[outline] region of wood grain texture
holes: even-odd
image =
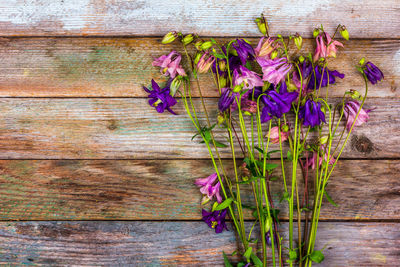
[[[201,220],[200,192],[193,183],[196,178],[205,177],[214,171],[211,162],[207,160],[99,160],[43,160],[39,161],[4,160],[0,162],[0,220],[170,220]],[[326,190],[340,207],[336,208],[327,202],[323,205],[320,220],[400,220],[400,160],[385,160],[381,161],[371,160],[340,161]],[[271,183],[271,191],[275,206],[281,210],[280,219],[287,219],[288,212],[286,202],[280,203],[283,185],[281,178]],[[249,186],[241,185],[243,203],[251,204],[254,200]],[[249,210],[246,214],[246,219],[253,219]],[[278,170],[273,176],[282,177]],[[291,173],[290,167],[286,165],[287,173]],[[233,180],[233,175],[230,170],[229,175]],[[228,167],[230,162],[225,161]]]
[[[22,222],[0,223],[0,263],[12,265],[65,266],[77,265],[82,266],[223,266],[222,251],[232,253],[236,248],[234,235],[232,231],[226,231],[221,234],[217,235],[203,222],[106,222]],[[357,223],[321,222],[319,226],[318,239],[315,249],[322,249],[326,244],[325,259],[321,266],[397,266],[400,259],[400,240],[398,223]],[[280,230],[285,231],[288,225],[284,224]],[[237,261],[235,256],[231,261]]]
[[[93,96],[102,97],[141,97],[146,95],[142,88],[143,85],[149,85],[152,78],[159,81],[163,80],[158,68],[151,65],[152,59],[173,50],[183,51],[178,45],[162,45],[159,38],[10,38],[1,38],[0,45],[0,96],[55,97],[89,97]],[[400,97],[400,92],[400,40],[354,40],[345,43],[345,48],[340,50],[337,59],[332,59],[330,65],[346,74],[346,78],[337,82],[337,85],[331,87],[331,95],[339,97],[346,91],[353,89],[364,91],[364,81],[360,75],[354,67],[360,59],[365,56],[381,68],[385,75],[385,80],[377,85],[370,88],[369,95],[375,97]],[[211,75],[201,75],[201,89],[207,97],[218,97]],[[314,40],[305,40],[303,50],[305,54],[313,50]],[[253,45],[257,45],[258,39],[252,38]],[[219,40],[222,44],[229,40],[224,38]]]
[[[348,0],[341,1],[325,0],[286,1],[272,0],[267,2],[259,0],[245,1],[220,1],[216,2],[207,0],[191,1],[180,0],[176,1],[165,1],[149,0],[145,1],[109,0],[101,1],[79,0],[58,1],[38,0],[33,1],[9,0],[0,0],[0,35],[7,36],[75,35],[83,36],[94,35],[163,35],[170,30],[178,30],[186,33],[195,32],[209,36],[241,36],[258,35],[257,29],[253,21],[263,11],[271,25],[271,33],[292,34],[296,32],[305,35],[311,35],[313,27],[323,24],[326,29],[333,31],[339,23],[346,25],[350,32],[351,36],[361,38],[400,38],[399,2],[395,0],[384,0],[380,1],[366,0],[361,3]]]
[[[48,99],[2,98],[0,102],[0,146],[2,159],[148,159],[171,158],[209,158],[208,152],[204,144],[200,144],[200,137],[190,140],[195,133],[195,129],[185,112],[180,102],[174,109],[180,115],[160,114],[148,105],[146,99],[115,98],[111,99],[94,98],[86,99]],[[398,99],[390,99],[370,98],[366,104],[366,108],[376,108],[370,115],[369,123],[356,128],[342,155],[343,158],[398,158],[400,154],[399,144],[395,133],[400,131],[399,103]],[[216,99],[207,99],[205,103],[208,110],[214,111],[210,114],[212,122],[216,120],[215,112],[217,105]],[[226,132],[222,129],[216,129],[215,134],[218,141],[226,142]],[[229,149],[220,149],[222,157],[231,157]],[[200,100],[196,99],[194,104],[197,110],[201,110]],[[204,114],[198,113],[199,119],[205,124]],[[279,145],[270,145],[271,149],[275,149]],[[313,138],[313,133],[308,136]]]

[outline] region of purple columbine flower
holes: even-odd
[[[345,117],[347,121],[346,126],[346,127],[349,132],[351,128],[356,117],[357,113],[361,106],[359,102],[354,100],[351,100],[346,103],[343,111]],[[368,121],[369,117],[368,113],[372,110],[365,110],[361,108],[360,112],[354,125],[355,126],[360,126],[364,123]]]
[[[236,42],[232,43],[232,45],[236,50],[239,57],[241,61],[242,65],[245,65],[247,60],[254,60],[255,54],[254,50],[252,47],[252,46],[242,39],[237,39]]]
[[[308,99],[305,104],[305,105],[300,108],[299,117],[299,119],[304,119],[303,124],[305,126],[315,127],[316,126],[321,124],[321,122],[325,122],[325,114],[322,112],[321,107],[321,103],[319,102],[317,103],[312,100]]]
[[[262,86],[265,84],[264,83],[260,77],[256,72],[251,71],[245,67],[241,66],[233,71],[233,84],[234,86],[243,84],[243,89],[251,89],[255,87],[256,86]]]
[[[307,89],[311,90],[316,88],[318,89],[321,85],[321,88],[327,86],[328,84],[328,75],[329,77],[329,84],[334,84],[336,81],[335,77],[338,77],[342,79],[346,76],[336,70],[331,71],[325,67],[323,75],[322,74],[323,67],[321,66],[316,66],[315,69],[315,76],[313,71],[312,73],[311,71],[311,76],[308,85]]]
[[[200,191],[207,199],[203,199],[202,203],[208,202],[208,200],[213,200],[211,199],[215,196],[216,198],[218,203],[222,203],[222,198],[220,194],[221,185],[219,181],[217,181],[218,176],[217,177],[217,173],[214,173],[209,176],[205,178],[200,178],[195,180],[195,184],[200,187]],[[216,180],[217,182],[215,183]]]
[[[370,62],[367,62],[364,66],[363,71],[365,75],[366,75],[368,79],[372,84],[376,84],[377,82],[382,80],[384,78],[384,74],[382,72],[377,66]]]
[[[221,112],[223,112],[229,108],[235,99],[235,97],[239,95],[239,93],[233,93],[231,89],[229,88],[223,88],[221,89],[222,93],[219,99],[218,103],[218,107]]]
[[[298,96],[298,92],[287,92],[279,93],[273,90],[270,90],[266,92],[266,95],[261,95],[261,101],[263,102],[264,106],[262,110],[261,119],[261,123],[267,122],[274,117],[281,118],[283,114],[289,112],[292,102],[296,100]]]
[[[225,223],[225,218],[227,213],[227,209],[224,209],[220,211],[209,212],[203,209],[202,210],[202,220],[207,223],[209,227],[214,229],[217,234],[222,232],[224,229],[228,231],[228,229]]]
[[[295,86],[299,89],[300,89],[301,85],[300,73],[301,73],[303,82],[303,88],[304,90],[307,86],[307,79],[310,75],[312,71],[312,65],[310,61],[308,60],[304,60],[303,63],[299,64],[300,74],[297,68],[295,70],[293,73],[292,81]]]
[[[263,76],[263,81],[268,81],[268,82],[273,84],[277,84],[285,79],[286,76],[292,67],[293,66],[289,63],[288,63],[287,59],[282,57],[282,58],[269,59],[261,58],[257,58],[257,61],[262,68]]]
[[[167,55],[163,55],[160,57],[154,60],[152,64],[154,66],[158,66],[161,68],[160,71],[163,75],[172,77],[173,79],[178,74],[182,76],[186,76],[186,74],[184,70],[180,64],[181,60],[181,55],[177,52],[176,51],[172,51]]]
[[[152,79],[152,90],[149,89],[145,87],[142,88],[148,93],[149,93],[148,98],[150,98],[148,102],[150,106],[155,107],[157,111],[157,112],[162,113],[166,110],[175,115],[177,114],[175,112],[171,110],[171,107],[175,105],[177,103],[176,99],[171,96],[170,93],[170,85],[169,87],[170,81],[165,87],[161,89],[159,85]]]

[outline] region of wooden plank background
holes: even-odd
[[[363,83],[353,67],[364,54],[385,72],[385,81],[371,88],[366,106],[374,110],[367,125],[357,128],[329,184],[328,192],[338,204],[338,209],[326,202],[321,217],[318,248],[326,246],[324,266],[398,266],[400,262],[400,146],[398,136],[400,129],[399,83],[400,73],[400,4],[397,0],[367,1],[362,2],[325,0],[287,1],[188,1],[68,0],[60,1],[38,0],[32,1],[0,0],[0,265],[28,265],[51,266],[69,265],[104,266],[222,266],[222,250],[231,253],[236,249],[233,230],[216,236],[200,219],[200,196],[193,182],[196,178],[208,175],[212,170],[205,148],[197,140],[189,141],[194,131],[180,103],[174,108],[180,115],[158,114],[148,107],[142,87],[152,79],[161,80],[157,69],[151,66],[152,58],[180,47],[160,45],[161,36],[171,29],[217,37],[222,43],[230,36],[246,36],[255,45],[258,34],[252,20],[263,11],[270,22],[272,33],[292,34],[297,32],[309,38],[313,27],[322,24],[332,32],[338,23],[346,25],[353,40],[346,42],[333,66],[344,72],[347,78],[337,83],[331,93],[332,104],[348,89],[363,90]],[[203,75],[201,83],[209,110],[216,106],[217,95],[210,79]],[[312,49],[313,40],[305,39],[305,49]],[[282,207],[281,219],[285,221],[286,207]],[[275,181],[272,188],[281,188],[280,181]],[[217,138],[222,138],[223,130],[217,130]],[[223,158],[229,158],[227,151],[222,151]],[[277,201],[280,197],[278,191],[273,197]],[[194,105],[201,107],[197,98]]]

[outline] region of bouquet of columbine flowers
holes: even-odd
[[[164,45],[178,40],[182,45],[188,69],[183,70],[181,53],[173,51],[154,60],[153,65],[159,67],[162,74],[169,79],[162,87],[152,79],[151,88],[143,88],[149,95],[149,104],[161,113],[166,110],[175,115],[171,108],[177,103],[176,96],[180,96],[186,111],[196,130],[195,136],[200,136],[209,153],[215,172],[206,178],[199,178],[195,182],[203,196],[201,206],[215,199],[213,204],[202,210],[203,221],[218,234],[227,229],[226,216],[230,217],[240,245],[236,252],[242,261],[236,266],[266,266],[269,254],[273,265],[283,266],[284,262],[301,266],[311,266],[313,262],[320,263],[324,258],[322,251],[314,249],[321,207],[324,196],[331,204],[336,205],[325,189],[354,127],[361,125],[368,120],[370,110],[363,109],[368,90],[368,81],[375,84],[385,77],[378,67],[362,58],[356,66],[365,82],[365,92],[363,96],[355,90],[347,91],[338,103],[332,103],[329,99],[329,86],[346,76],[342,73],[328,68],[331,58],[336,58],[338,48],[345,46],[335,38],[338,31],[345,40],[350,39],[346,26],[339,25],[332,37],[321,27],[314,30],[313,35],[316,40],[315,54],[301,52],[303,38],[298,34],[284,38],[280,35],[269,37],[267,20],[262,16],[254,20],[263,36],[254,49],[247,39],[236,39],[223,44],[214,39],[204,40],[193,34],[184,35],[179,32],[170,32],[161,40]],[[210,118],[200,86],[199,74],[210,73],[219,94],[217,117]],[[278,218],[279,206],[285,203],[289,207],[288,239],[283,237]],[[188,71],[195,81],[205,120],[200,120],[199,111],[194,103]],[[280,168],[283,187],[280,192],[271,192],[270,184],[278,178],[272,174],[276,168]],[[232,155],[232,165],[226,166],[221,159],[220,148],[229,147]],[[243,187],[249,187],[253,195],[254,203],[242,203]],[[250,209],[255,219],[251,227],[245,225],[244,209]],[[226,142],[216,141],[214,131],[217,127],[226,133]],[[272,193],[283,196],[278,204],[273,202]],[[272,163],[271,156],[274,152],[280,159],[280,164]],[[223,253],[225,266],[232,266],[227,256]],[[261,239],[262,251],[255,250],[257,241]],[[254,238],[254,229],[258,224],[260,236]],[[279,150],[271,150],[271,144],[279,145]],[[294,233],[294,221],[297,221],[297,233]],[[296,51],[288,51],[291,46]]]

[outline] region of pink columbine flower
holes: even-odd
[[[270,131],[270,139],[273,144],[275,144],[279,143],[279,127],[277,126],[273,127],[272,127]],[[281,142],[286,141],[288,138],[289,133],[281,130],[280,132],[281,136]],[[268,133],[266,137],[268,138]]]
[[[199,187],[200,187],[200,191],[204,196],[203,201],[202,199],[202,204],[204,204],[210,200],[215,196],[217,200],[218,204],[222,202],[222,198],[220,194],[221,185],[219,181],[217,181],[214,185],[214,183],[217,179],[217,173],[214,173],[209,176],[205,178],[200,178],[195,180],[195,184]]]
[[[261,58],[257,58],[257,61],[262,68],[263,76],[263,81],[267,81],[275,85],[282,81],[284,81],[287,74],[290,70],[292,66],[287,60],[286,58],[282,57],[283,58],[267,59]]]
[[[255,52],[256,58],[261,58],[270,59],[270,54],[274,51],[275,47],[273,46],[274,40],[268,37],[269,38],[262,37],[259,42],[257,46],[254,50]]]
[[[204,73],[208,72],[208,71],[214,62],[215,61],[215,57],[213,56],[209,56],[206,52],[205,55],[204,53],[197,64],[197,67],[198,73]]]
[[[344,115],[347,121],[346,126],[346,127],[349,132],[351,128],[356,117],[357,113],[360,108],[360,103],[354,100],[351,100],[346,103],[344,109]],[[354,125],[355,126],[360,126],[364,123],[368,121],[369,117],[368,113],[372,110],[365,110],[361,108],[360,112]]]
[[[264,84],[260,76],[256,73],[252,71],[251,71],[245,67],[241,66],[238,67],[240,68],[236,68],[233,72],[233,84],[234,86],[243,84],[243,89],[251,89],[257,86],[263,86]]]
[[[257,113],[257,102],[249,99],[242,99],[241,102],[241,110],[245,112],[249,112],[249,113],[253,114]]]
[[[310,168],[315,169],[317,160],[318,153],[317,151],[313,151],[312,153],[312,157],[308,158],[307,161],[307,167],[312,167]],[[324,161],[328,161],[328,156],[329,158],[328,151],[326,148],[326,145],[322,145],[320,149],[320,152],[325,154],[324,155],[323,158],[320,154],[319,159],[319,166],[321,166],[323,162]],[[333,165],[335,163],[336,159],[332,156],[331,156],[328,163],[329,165]]]
[[[335,46],[339,46],[343,47],[342,43],[338,41],[332,41],[332,39],[328,33],[324,32],[316,37],[316,41],[317,45],[313,59],[315,63],[319,58],[336,57],[337,47]]]
[[[180,64],[182,56],[178,52],[174,51],[173,51],[167,55],[163,55],[160,57],[154,60],[152,64],[154,66],[158,66],[162,69],[160,71],[163,75],[167,76],[170,76],[171,78],[175,78],[177,74],[181,75],[182,76],[186,76],[186,74],[184,70]]]

